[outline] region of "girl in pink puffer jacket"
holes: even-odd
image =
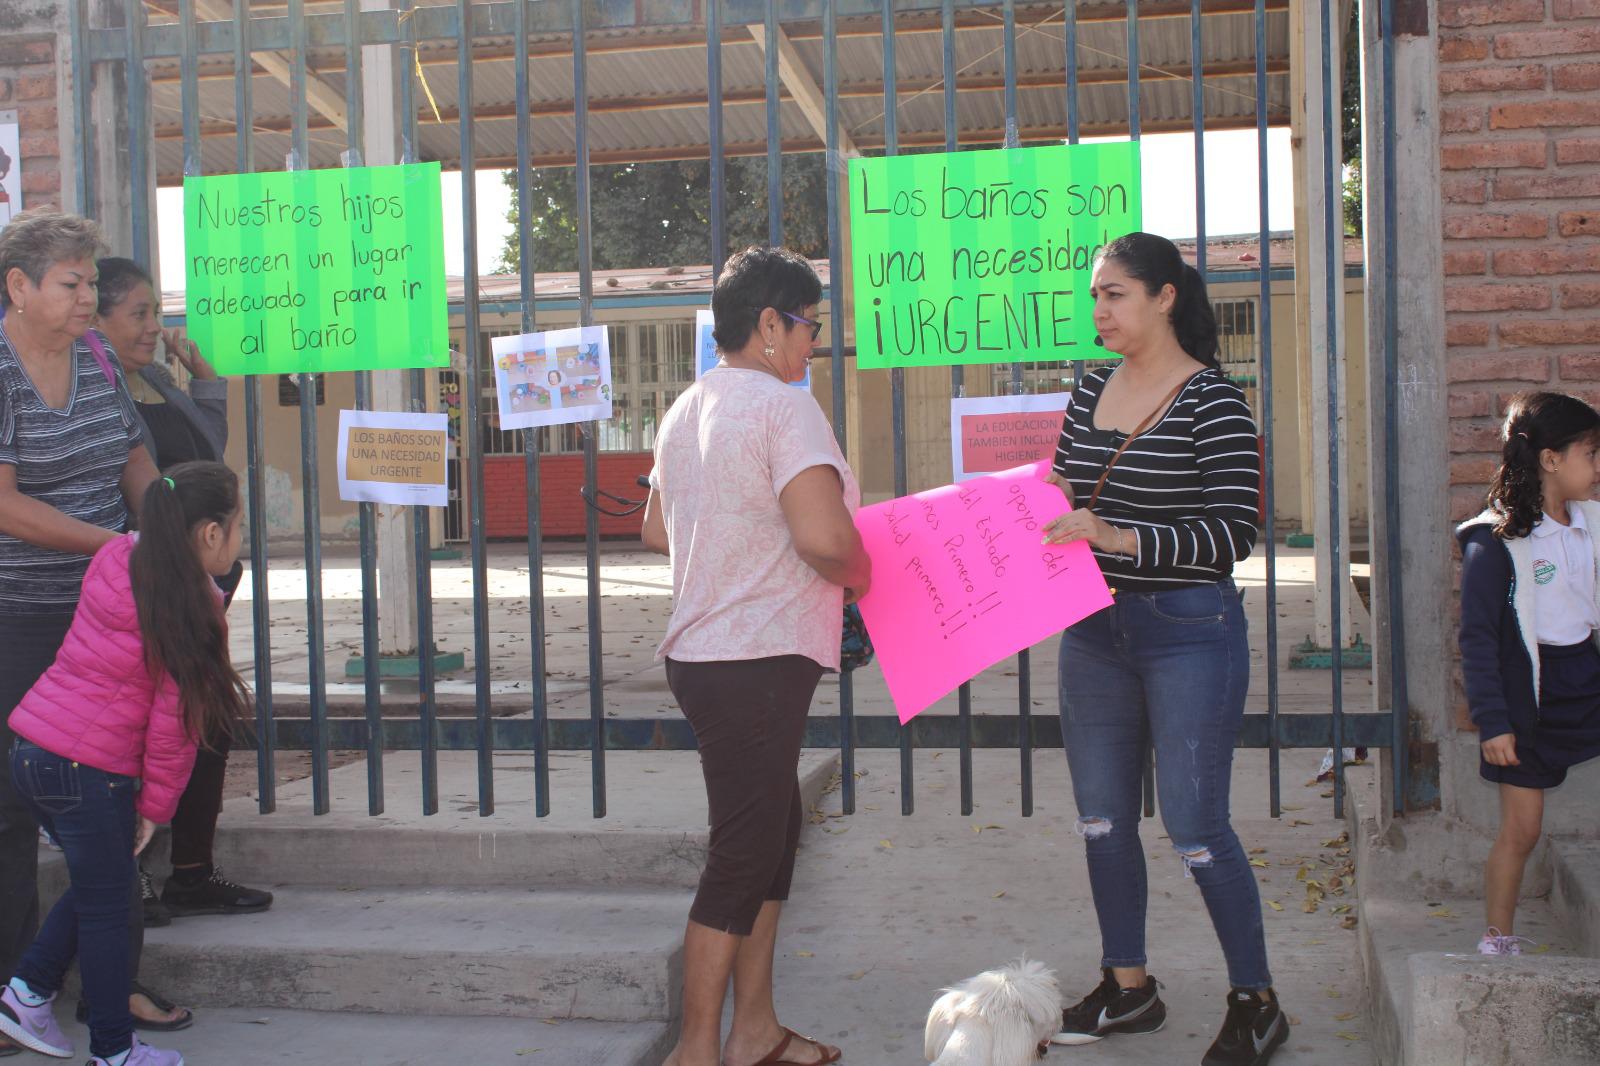
[[[199,462],[178,465],[147,489],[141,513],[141,534],[113,539],[96,554],[86,574],[79,606],[58,658],[12,712],[8,725],[18,737],[8,759],[15,788],[65,852],[71,882],[0,994],[0,1033],[48,1056],[71,1057],[74,1049],[52,1016],[51,1004],[75,955],[79,960],[91,1038],[92,1066],[183,1066],[180,1053],[153,1049],[136,1038],[129,1009],[129,893],[136,858],[159,823],[170,819],[193,766],[198,739],[235,726],[247,711],[248,695],[229,658],[221,596],[211,577],[227,574],[238,555],[241,536],[238,478],[221,463]]]

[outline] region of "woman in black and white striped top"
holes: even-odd
[[[1165,1023],[1166,1007],[1145,967],[1146,870],[1139,832],[1143,754],[1153,745],[1162,819],[1175,850],[1199,886],[1227,961],[1230,992],[1223,1028],[1202,1061],[1207,1066],[1261,1066],[1287,1037],[1288,1024],[1271,990],[1258,888],[1228,814],[1232,756],[1250,675],[1244,610],[1231,574],[1254,547],[1260,490],[1256,427],[1241,391],[1224,377],[1217,362],[1216,325],[1201,277],[1166,238],[1136,232],[1108,244],[1097,259],[1093,281],[1097,342],[1124,358],[1115,368],[1094,371],[1073,391],[1052,475],[1076,506],[1046,529],[1047,542],[1088,541],[1116,597],[1113,605],[1065,631],[1060,654],[1062,727],[1102,940],[1102,982],[1065,1014],[1057,1043],[1085,1043],[1114,1033],[1152,1033]]]

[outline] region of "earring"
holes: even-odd
[[[765,358],[770,359],[775,355],[775,349],[770,343],[764,347],[763,352]]]

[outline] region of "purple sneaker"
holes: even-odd
[[[55,1021],[51,1007],[54,996],[37,1007],[25,1006],[8,983],[0,993],[0,1032],[25,1047],[43,1054],[60,1058],[70,1058],[74,1054],[73,1045]]]
[[[1480,941],[1477,950],[1480,955],[1497,956],[1520,956],[1522,952],[1522,943],[1533,943],[1523,937],[1512,935],[1502,935],[1496,927],[1490,927]]]
[[[143,1043],[135,1033],[130,1053],[125,1061],[124,1066],[184,1066],[184,1060],[180,1052],[175,1050],[157,1049]],[[93,1057],[87,1066],[108,1066],[108,1060],[98,1057]]]

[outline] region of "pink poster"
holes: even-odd
[[[902,724],[985,669],[1112,604],[1111,595],[1087,544],[1042,545],[1043,526],[1070,508],[1061,490],[1044,480],[1048,465],[1038,463],[862,508],[855,519],[873,563],[873,582],[860,607]]]

